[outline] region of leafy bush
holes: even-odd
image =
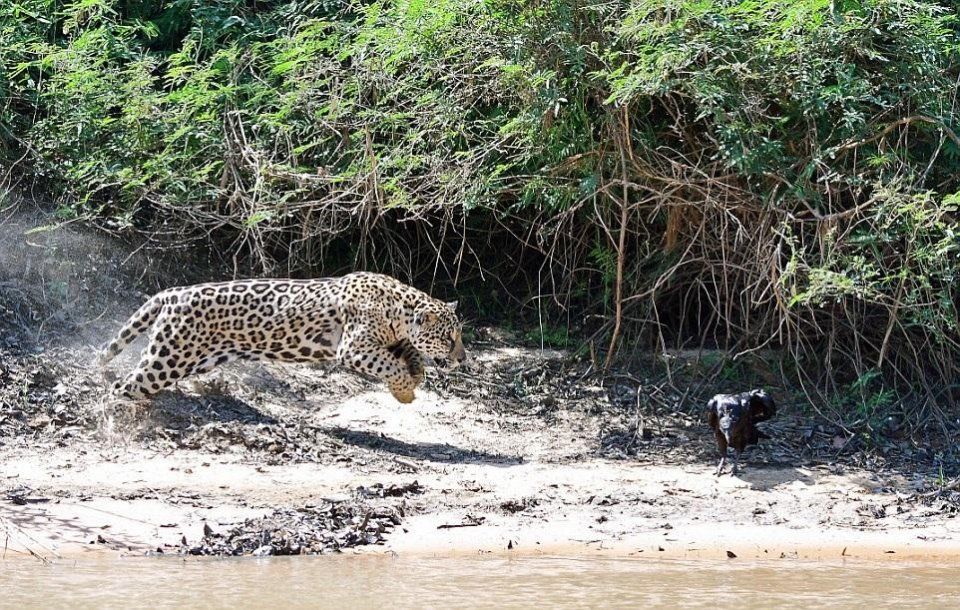
[[[627,354],[693,344],[736,351],[772,345],[791,357],[804,384],[834,395],[876,370],[886,384],[933,402],[955,401],[958,357],[956,218],[960,150],[956,106],[958,43],[955,6],[922,0],[644,0],[603,2],[484,0],[271,0],[77,0],[17,0],[0,5],[0,136],[4,158],[39,177],[58,195],[62,214],[112,222],[162,238],[201,239],[264,273],[316,273],[358,267],[386,269],[404,277],[435,277],[502,302],[504,310],[531,309],[556,321],[573,318],[581,336],[605,339],[598,349]]]

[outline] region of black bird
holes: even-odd
[[[736,451],[731,476],[737,473],[740,455],[747,445],[757,444],[761,435],[755,424],[769,419],[775,415],[776,406],[772,398],[761,388],[738,394],[717,394],[707,404],[707,415],[709,424],[714,431],[721,458],[716,473],[717,477],[721,474],[726,460],[728,446],[732,446]]]

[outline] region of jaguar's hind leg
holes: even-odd
[[[161,318],[156,325],[136,367],[130,374],[114,384],[113,393],[118,396],[134,400],[145,399],[173,385],[182,379],[198,371],[199,365],[208,363],[204,358],[210,351],[183,340],[183,332],[170,328]]]
[[[134,371],[121,380],[116,382],[113,387],[113,393],[118,396],[133,400],[145,399],[174,384],[181,375],[171,369],[163,369],[162,364],[154,358],[143,357]],[[157,364],[161,364],[161,370],[155,368]]]

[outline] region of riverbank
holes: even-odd
[[[259,465],[247,459],[200,452],[144,452],[91,446],[87,449],[40,447],[41,451],[4,450],[0,477],[8,491],[2,511],[7,557],[34,553],[46,559],[92,555],[175,554],[204,537],[205,527],[219,533],[251,519],[273,514],[280,507],[305,507],[346,502],[381,484],[417,490],[403,493],[393,505],[403,507],[404,517],[382,543],[349,550],[373,553],[393,552],[403,555],[531,554],[645,556],[674,559],[723,558],[730,552],[741,558],[845,559],[940,559],[960,557],[960,527],[950,514],[898,502],[904,492],[877,492],[898,483],[862,472],[832,474],[823,469],[750,468],[741,478],[712,477],[709,465],[677,467],[594,460],[566,463],[533,462],[507,465],[439,463],[414,459],[419,471],[399,473],[386,463]]]
[[[342,544],[343,551],[408,555],[531,554],[646,556],[665,558],[794,558],[941,559],[960,556],[960,527],[950,504],[929,494],[930,478],[887,468],[870,471],[844,462],[783,464],[777,439],[804,425],[787,415],[770,426],[771,442],[754,449],[740,475],[715,477],[711,436],[700,421],[676,414],[661,419],[662,430],[633,456],[610,460],[597,449],[609,423],[606,393],[588,389],[577,399],[543,402],[550,394],[509,403],[457,395],[465,380],[433,375],[415,403],[402,407],[377,385],[343,372],[306,367],[239,365],[200,385],[140,407],[96,407],[85,426],[71,426],[37,415],[32,434],[4,438],[0,453],[1,519],[7,535],[7,557],[33,553],[46,559],[103,554],[185,554],[224,551],[211,541],[238,529],[250,537],[291,528],[288,515],[334,511],[340,505],[352,511],[328,544],[296,552],[333,552],[343,531],[375,532],[370,544]],[[502,371],[561,370],[564,354],[504,347],[479,348],[474,365],[488,381],[507,375]],[[275,538],[243,547],[266,553],[279,551]],[[71,390],[60,380],[62,398],[69,404]],[[370,515],[387,517],[372,529]],[[299,392],[276,392],[281,385]],[[219,394],[231,387],[234,397]]]
[[[144,299],[142,269],[162,270],[148,252],[122,252],[109,240],[64,230],[34,231],[7,221],[0,232],[0,520],[7,558],[27,554],[43,559],[109,554],[220,555],[353,552],[411,555],[509,554],[638,555],[671,558],[827,558],[846,557],[934,559],[960,555],[956,519],[960,498],[946,463],[949,435],[915,440],[893,427],[883,445],[870,445],[845,430],[805,413],[772,378],[764,383],[782,404],[777,418],[764,424],[768,438],[749,450],[740,476],[715,477],[715,444],[700,415],[705,396],[725,388],[706,387],[699,381],[718,354],[671,355],[676,373],[670,380],[629,373],[604,376],[567,352],[532,348],[516,335],[496,328],[470,327],[471,365],[451,373],[431,370],[415,403],[398,405],[381,385],[330,366],[235,363],[184,383],[145,406],[105,402],[106,379],[92,365],[96,349]],[[140,345],[133,345],[107,374],[121,374],[132,366]]]

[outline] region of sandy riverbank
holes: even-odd
[[[378,387],[363,387],[339,400],[310,399],[283,404],[268,396],[258,407],[273,419],[296,418],[298,427],[321,431],[331,442],[305,460],[294,459],[296,441],[283,445],[289,456],[223,444],[189,449],[161,442],[155,431],[170,423],[163,404],[151,406],[137,426],[126,422],[128,439],[100,431],[65,442],[42,437],[7,439],[0,451],[0,483],[6,490],[0,509],[7,532],[7,556],[32,552],[48,558],[101,554],[178,553],[203,538],[205,525],[217,533],[285,507],[309,507],[362,500],[400,509],[404,518],[377,543],[347,552],[434,554],[514,553],[652,555],[667,558],[718,558],[732,552],[739,557],[940,559],[960,555],[960,526],[949,511],[908,500],[917,482],[904,475],[825,465],[781,467],[765,464],[762,448],[738,477],[714,477],[707,433],[692,425],[685,433],[690,460],[676,465],[656,460],[602,458],[594,451],[603,419],[582,409],[558,412],[546,422],[542,416],[507,412],[482,403],[425,391],[414,405],[400,406]],[[193,396],[196,421],[215,419],[216,402]],[[491,364],[519,357],[515,350],[490,350],[480,357]],[[232,371],[223,382],[249,387],[245,376],[263,374],[252,369]],[[391,487],[413,489],[393,496],[368,492]],[[323,373],[346,387],[356,382],[335,373]],[[214,432],[222,422],[208,421],[196,428]]]

